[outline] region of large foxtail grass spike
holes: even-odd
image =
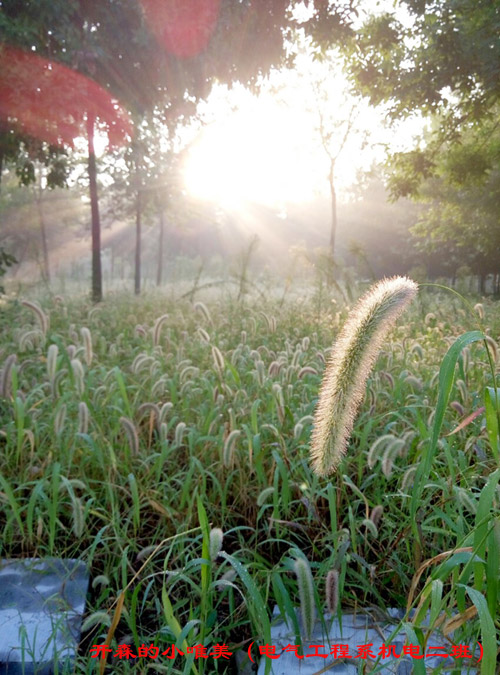
[[[366,381],[376,359],[383,340],[394,323],[415,296],[418,288],[416,283],[405,277],[396,277],[378,282],[361,298],[350,313],[346,322],[333,347],[324,375],[315,415],[311,444],[311,458],[314,471],[321,476],[328,475],[335,471],[345,453],[348,440],[351,434],[356,415],[363,398]]]

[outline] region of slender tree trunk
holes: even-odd
[[[42,176],[40,171],[38,188],[35,187],[35,199],[36,203],[41,236],[43,260],[42,271],[43,281],[49,285],[51,279],[50,270],[49,253],[48,249],[46,225],[44,217],[42,199],[43,195],[42,190]]]
[[[95,119],[92,113],[88,113],[87,123],[88,145],[88,166],[89,184],[91,207],[91,217],[92,223],[91,227],[92,237],[92,301],[95,303],[102,301],[103,296],[102,283],[101,242],[101,231],[98,200],[97,181],[97,173],[94,142],[94,127]]]
[[[40,201],[38,200],[39,219],[39,223],[40,227],[41,235],[43,258],[43,273],[44,281],[48,284],[50,284],[51,278],[50,271],[49,256],[47,240],[46,224],[44,219],[42,206]]]
[[[479,293],[482,295],[486,294],[485,293],[485,289],[486,275],[484,274],[480,274],[479,277]]]
[[[135,294],[139,296],[141,289],[141,241],[142,207],[141,189],[138,187],[136,198],[136,234],[135,257]]]
[[[163,259],[164,237],[164,213],[163,208],[160,208],[159,213],[159,236],[158,253],[157,274],[157,278],[156,282],[158,287],[162,284],[163,272]]]
[[[335,187],[335,178],[334,174],[335,168],[335,164],[332,160],[329,175],[329,180],[331,200],[331,220],[330,243],[330,251],[333,259],[335,251],[335,246],[337,223],[337,199]]]

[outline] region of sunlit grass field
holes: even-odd
[[[56,296],[31,302],[12,301],[0,308],[0,517],[2,557],[55,556],[84,559],[91,572],[91,586],[76,672],[94,672],[100,665],[88,655],[92,644],[129,644],[135,655],[142,644],[161,648],[224,645],[233,653],[251,644],[269,644],[272,607],[294,620],[299,641],[301,628],[292,609],[302,604],[295,561],[309,565],[314,581],[313,600],[318,617],[326,613],[325,580],[329,570],[338,571],[338,612],[391,607],[418,609],[404,627],[424,647],[431,630],[421,622],[430,611],[430,627],[444,630],[443,644],[483,644],[482,673],[494,673],[499,636],[500,474],[497,396],[500,303],[461,298],[449,291],[425,288],[386,340],[370,378],[344,461],[330,479],[316,477],[310,467],[309,446],[314,412],[326,360],[349,308],[329,293],[312,288],[294,296],[238,297],[223,287],[210,295],[175,301],[152,291],[140,298],[111,293],[102,305]],[[236,673],[235,659],[197,659],[192,655],[174,660],[144,658],[134,665],[108,657],[109,672]],[[488,340],[476,338],[456,340],[470,331],[483,331]]]

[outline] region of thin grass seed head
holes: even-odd
[[[498,347],[496,342],[491,336],[487,335],[485,338],[489,352],[490,352],[493,362],[494,363],[496,363],[498,359]]]
[[[58,350],[58,346],[55,344],[51,344],[48,349],[47,356],[47,371],[50,383],[53,383],[55,377],[57,365]]]
[[[36,315],[40,325],[40,328],[44,336],[46,336],[49,326],[49,317],[41,308],[37,303],[26,300],[24,300],[20,303],[24,306],[28,308]]]
[[[137,457],[139,454],[139,438],[137,430],[133,422],[129,418],[122,416],[119,421],[127,436],[128,441],[132,456]]]
[[[452,408],[461,416],[465,415],[465,410],[463,406],[460,402],[456,401],[453,401],[449,404],[451,408]]]
[[[11,375],[12,369],[14,365],[17,361],[17,354],[11,354],[5,359],[2,370],[0,372],[0,397],[6,398],[10,398],[12,385]]]
[[[59,408],[55,416],[54,421],[54,429],[56,436],[60,435],[64,428],[66,418],[67,408],[65,404],[62,404]]]
[[[216,346],[212,346],[212,355],[215,369],[220,378],[223,376],[225,367],[225,361],[223,356],[220,350]]]
[[[226,468],[232,467],[234,463],[234,457],[236,442],[240,435],[241,435],[241,431],[237,429],[233,429],[229,434],[226,439],[224,444],[223,453],[223,463]]]
[[[138,417],[140,417],[147,413],[153,418],[156,429],[159,431],[161,415],[160,407],[156,404],[151,402],[145,402],[138,407],[137,413]]]
[[[378,529],[383,515],[383,506],[381,505],[376,505],[371,511],[370,515],[370,519]]]
[[[212,320],[210,313],[207,307],[203,302],[199,301],[198,301],[194,303],[193,308],[195,312],[198,312],[202,314],[205,318],[208,323],[211,324],[213,323]]]
[[[396,277],[378,282],[361,298],[350,314],[331,352],[329,361],[324,375],[316,412],[311,444],[311,455],[314,472],[323,476],[334,472],[345,453],[348,440],[351,434],[355,418],[364,394],[366,381],[375,361],[382,342],[386,335],[397,319],[415,296],[418,288],[416,283],[405,277]]]
[[[76,358],[71,359],[71,364],[76,388],[79,394],[82,395],[85,387],[84,382],[84,375],[85,375],[83,366],[81,362]]]
[[[160,340],[161,329],[164,324],[169,318],[168,314],[165,314],[156,319],[153,330],[153,345],[157,346],[159,344]]]
[[[339,575],[338,570],[333,569],[328,572],[326,579],[325,591],[327,608],[329,613],[333,616],[337,611],[339,596]]]
[[[298,379],[303,379],[305,376],[310,375],[316,375],[318,374],[316,369],[310,366],[304,366],[299,370],[298,375],[297,374]]]
[[[198,327],[197,331],[199,335],[203,342],[208,343],[210,342],[210,336],[207,331],[200,327]]]
[[[308,560],[299,557],[294,564],[294,569],[297,579],[299,593],[302,624],[304,630],[306,641],[311,638],[314,628],[316,616],[314,597],[314,584],[311,570]]]
[[[87,404],[83,401],[80,401],[78,409],[78,432],[82,434],[88,434],[89,418],[89,412]]]
[[[93,358],[92,338],[90,330],[86,327],[82,327],[80,332],[81,334],[84,346],[84,356],[87,366],[90,366]]]
[[[74,536],[78,539],[82,537],[84,532],[85,519],[84,518],[84,508],[81,499],[73,495],[71,496],[72,508],[72,513],[73,519],[72,528]]]

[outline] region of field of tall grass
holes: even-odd
[[[96,672],[102,664],[90,657],[91,646],[128,644],[135,655],[141,645],[160,648],[226,645],[232,658],[195,659],[194,653],[175,660],[143,658],[134,663],[108,657],[108,672],[234,673],[236,651],[271,643],[270,624],[274,605],[294,623],[298,643],[306,636],[293,608],[302,605],[303,625],[315,614],[370,610],[382,618],[387,608],[402,607],[409,610],[403,625],[410,642],[425,648],[431,631],[440,626],[444,644],[481,644],[484,651],[479,667],[484,674],[494,674],[499,646],[500,478],[498,350],[500,303],[461,298],[445,289],[424,288],[381,345],[344,457],[334,474],[320,478],[312,471],[309,451],[314,411],[332,344],[348,315],[346,303],[313,289],[282,298],[240,296],[222,287],[215,294],[177,301],[152,291],[140,298],[111,293],[102,305],[58,296],[10,301],[0,308],[0,516],[2,557],[55,556],[84,559],[91,571],[91,586],[76,672]],[[425,673],[425,662],[415,660],[415,673]],[[464,658],[462,667],[475,664]]]

